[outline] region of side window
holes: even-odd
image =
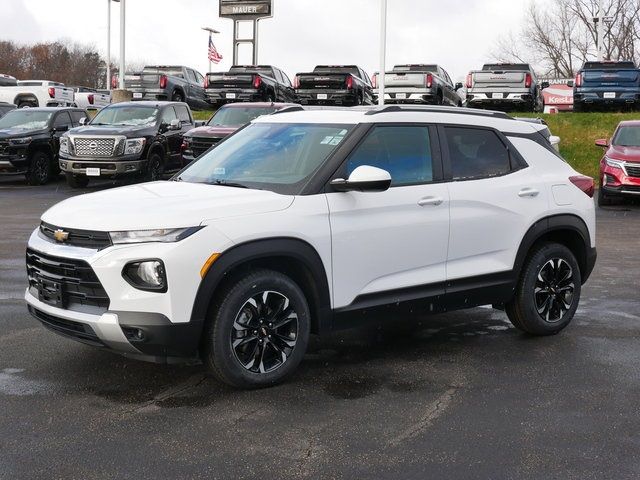
[[[186,69],[188,77],[188,81],[192,83],[198,83],[198,80],[194,71],[190,69]]]
[[[161,122],[161,123],[170,124],[172,120],[179,118],[177,117],[175,112],[173,106],[167,106],[162,113]]]
[[[70,128],[72,127],[72,124],[71,119],[68,112],[64,111],[66,112],[60,112],[55,118],[53,127],[55,128],[59,127],[66,126]]]
[[[281,74],[283,79],[283,83],[288,87],[292,87],[292,84],[289,78],[286,74],[285,72],[281,71]]]
[[[204,85],[204,77],[199,72],[195,71],[196,81],[197,83],[202,86]]]
[[[174,107],[177,114],[177,117],[184,123],[192,123],[191,117],[188,110],[186,106],[182,105],[175,105]]]
[[[470,128],[446,127],[445,129],[453,179],[458,180],[496,176],[511,172],[510,158],[508,150],[496,133],[490,130]]]
[[[70,112],[73,124],[75,126],[79,125],[80,118],[87,117],[87,114],[84,112],[75,110]]]
[[[384,169],[390,173],[392,180],[392,186],[399,186],[431,182],[433,178],[433,166],[429,130],[428,126],[375,126],[346,161],[347,175],[351,174],[358,166],[368,165]]]

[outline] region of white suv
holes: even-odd
[[[29,240],[27,254],[29,285],[25,296],[30,312],[50,330],[89,344],[156,361],[199,357],[221,380],[243,388],[279,382],[296,368],[305,352],[310,334],[346,327],[356,315],[382,313],[389,319],[402,310],[434,312],[491,304],[505,310],[515,326],[531,335],[557,334],[571,321],[579,302],[581,286],[589,276],[596,260],[593,180],[577,173],[556,154],[538,125],[513,120],[504,114],[457,109],[396,106],[369,110],[285,111],[255,120],[183,170],[171,181],[130,186],[70,198],[47,211]]]

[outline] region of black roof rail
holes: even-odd
[[[305,109],[300,105],[293,105],[291,106],[285,107],[281,109],[275,111],[270,114],[271,115],[276,115],[281,113],[285,113],[297,111],[302,111]]]
[[[458,107],[426,106],[414,106],[392,105],[388,105],[379,108],[373,109],[365,113],[365,115],[374,115],[383,113],[398,112],[402,111],[407,112],[417,112],[440,113],[456,114],[474,116],[492,117],[496,118],[513,120],[512,117],[503,112],[487,110],[480,110]]]

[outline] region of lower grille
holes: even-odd
[[[196,158],[200,156],[206,152],[210,148],[220,142],[223,138],[207,137],[203,137],[199,138],[194,138],[192,141],[192,149],[193,153]]]
[[[110,303],[110,299],[93,270],[88,263],[82,260],[56,257],[40,253],[27,248],[26,261],[29,286],[35,288],[38,292],[39,299],[44,302],[65,309],[73,304],[98,307],[107,309]]]
[[[631,166],[628,162],[625,167],[625,168],[629,177],[640,178],[640,164]]]
[[[95,346],[106,346],[99,338],[91,326],[77,322],[53,316],[29,306],[29,312],[41,322],[46,327],[60,334],[71,337]]]
[[[102,170],[116,170],[116,165],[113,163],[94,163],[96,162],[88,163],[80,163],[74,162],[71,167],[76,169],[83,168],[83,169],[90,168],[99,168]]]
[[[93,231],[74,229],[62,228],[43,222],[40,224],[40,230],[42,234],[53,242],[58,242],[55,238],[55,234],[58,230],[68,234],[67,239],[63,243],[67,245],[101,250],[112,245],[111,239],[108,232]]]

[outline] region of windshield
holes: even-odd
[[[283,194],[298,194],[313,174],[328,158],[354,126],[347,125],[256,123],[241,130],[201,157],[179,175],[178,180],[201,183],[220,184],[270,190]]]
[[[18,110],[13,110],[0,119],[0,128],[16,128],[28,130],[37,130],[46,128],[46,127],[53,112],[37,111],[31,111],[28,109],[20,109]]]
[[[153,107],[129,106],[125,107],[117,107],[105,108],[98,113],[90,123],[92,125],[114,125],[133,126],[152,125],[156,123],[158,109]]]
[[[613,140],[613,145],[621,146],[634,147],[640,147],[640,126],[624,126],[619,128]]]
[[[277,110],[273,107],[229,107],[225,108],[223,107],[215,113],[213,117],[207,122],[207,126],[223,126],[232,127],[245,125],[260,116],[270,114]]]

